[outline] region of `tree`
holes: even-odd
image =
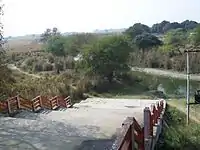
[[[3,26],[0,22],[0,71],[1,69],[0,74],[0,92],[1,90],[0,97],[0,101],[2,97],[3,96],[8,95],[10,91],[12,83],[14,82],[14,80],[11,75],[11,71],[8,69],[7,64],[6,64],[4,59],[5,57],[4,58],[5,54],[4,56],[5,53],[3,45],[4,45],[3,28]],[[4,16],[3,15],[3,9],[4,5],[0,4],[0,17]]]
[[[52,36],[47,40],[46,47],[46,51],[51,53],[55,56],[65,56],[65,37],[64,37],[60,35],[55,35],[57,36]],[[60,71],[60,69],[61,68],[57,67],[59,65],[56,65],[57,72],[59,75]]]
[[[40,38],[40,42],[46,43],[50,37],[51,38],[53,36],[57,36],[61,35],[57,28],[55,27],[52,29],[47,28],[45,32],[41,34]]]
[[[182,28],[189,30],[192,29],[196,28],[198,25],[199,24],[195,21],[192,21],[186,20],[181,23]]]
[[[146,25],[139,23],[137,23],[127,29],[125,32],[125,34],[129,35],[133,40],[137,35],[140,35],[144,33],[150,33],[151,32],[149,27]]]
[[[137,46],[137,47],[143,51],[143,53],[144,55],[144,51],[148,49],[149,48],[153,48],[151,47],[162,45],[162,41],[161,41],[155,36],[151,34],[147,33],[143,33],[143,34],[136,36],[136,39],[135,37],[134,42]]]
[[[67,54],[72,56],[76,56],[80,53],[83,48],[84,45],[91,44],[95,41],[97,40],[97,36],[95,34],[87,33],[83,33],[79,34],[76,34],[68,36],[66,39],[65,45],[66,51]]]
[[[129,40],[126,36],[122,35],[117,35],[119,36],[109,36],[101,39],[93,44],[86,47],[85,48],[83,55],[83,59],[85,63],[85,67],[90,71],[102,77],[106,77],[110,83],[112,82],[114,77],[116,77],[118,73],[126,71],[129,69],[127,63],[129,55],[132,49]]]
[[[177,29],[174,29],[168,32],[167,33],[164,37],[164,43],[168,45],[181,46],[185,45],[187,41],[188,35],[187,31],[184,29],[180,29],[181,28]]]
[[[192,40],[195,45],[199,45],[200,43],[200,25],[194,30],[194,32],[190,34],[192,34],[191,37],[192,35]]]
[[[61,36],[54,36],[50,37],[47,41],[46,46],[46,51],[51,53],[56,56],[64,56],[65,54],[65,37]]]
[[[162,21],[161,23],[154,24],[151,29],[151,32],[154,33],[164,33],[164,29],[163,29],[165,25],[170,24],[170,22],[168,21],[164,21],[166,20]]]

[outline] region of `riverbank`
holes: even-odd
[[[188,127],[186,124],[186,117],[185,113],[184,113],[175,107],[171,106],[172,105],[167,105],[167,107],[164,119],[165,121],[165,123],[162,134],[158,143],[156,147],[157,149],[158,150],[200,150],[200,142],[199,144],[200,138],[200,127],[199,123],[192,121]]]

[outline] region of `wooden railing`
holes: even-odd
[[[71,100],[70,96],[69,96],[65,98],[61,96],[57,96],[58,104],[60,106],[68,108],[72,106]]]
[[[65,98],[60,96],[56,96],[52,98],[49,99],[45,96],[38,96],[34,98],[31,100],[26,99],[19,95],[12,97],[8,99],[5,101],[1,101],[0,104],[0,112],[5,113],[7,113],[12,114],[21,109],[24,109],[29,110],[35,112],[36,112],[42,109],[43,108],[54,110],[58,108],[59,107],[64,107],[69,108],[67,107],[71,106],[71,100],[69,95],[67,98]]]
[[[42,109],[42,101],[41,96],[38,96],[36,97],[31,100],[32,110],[34,112],[36,112]]]
[[[144,112],[144,126],[142,127],[138,124],[137,120],[133,117],[127,117],[127,118],[122,125],[122,128],[120,133],[114,143],[112,147],[112,150],[135,150],[135,149],[139,150],[143,150],[150,149],[151,143],[147,143],[147,141],[150,142],[153,136],[154,127],[158,122],[164,110],[164,100],[159,101],[161,102],[156,103],[156,105],[153,105],[152,104],[151,109],[149,107],[145,107]],[[149,147],[146,145],[150,145]]]

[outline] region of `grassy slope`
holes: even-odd
[[[181,111],[181,112],[186,113],[186,100],[184,99],[175,99],[168,101],[168,103],[169,105],[174,107]],[[200,123],[200,105],[190,105],[190,118],[195,121],[199,123]],[[192,98],[191,102],[195,101],[193,99]]]

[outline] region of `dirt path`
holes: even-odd
[[[41,76],[35,74],[31,74],[22,70],[13,64],[8,64],[8,67],[9,69],[18,71],[23,74],[34,77],[35,78],[41,78]]]
[[[143,72],[149,74],[151,74],[157,76],[162,76],[174,78],[181,79],[186,79],[186,74],[174,71],[168,70],[164,70],[152,68],[140,68],[134,67],[130,70],[134,71]],[[191,75],[190,78],[191,80],[200,81],[200,75]]]

